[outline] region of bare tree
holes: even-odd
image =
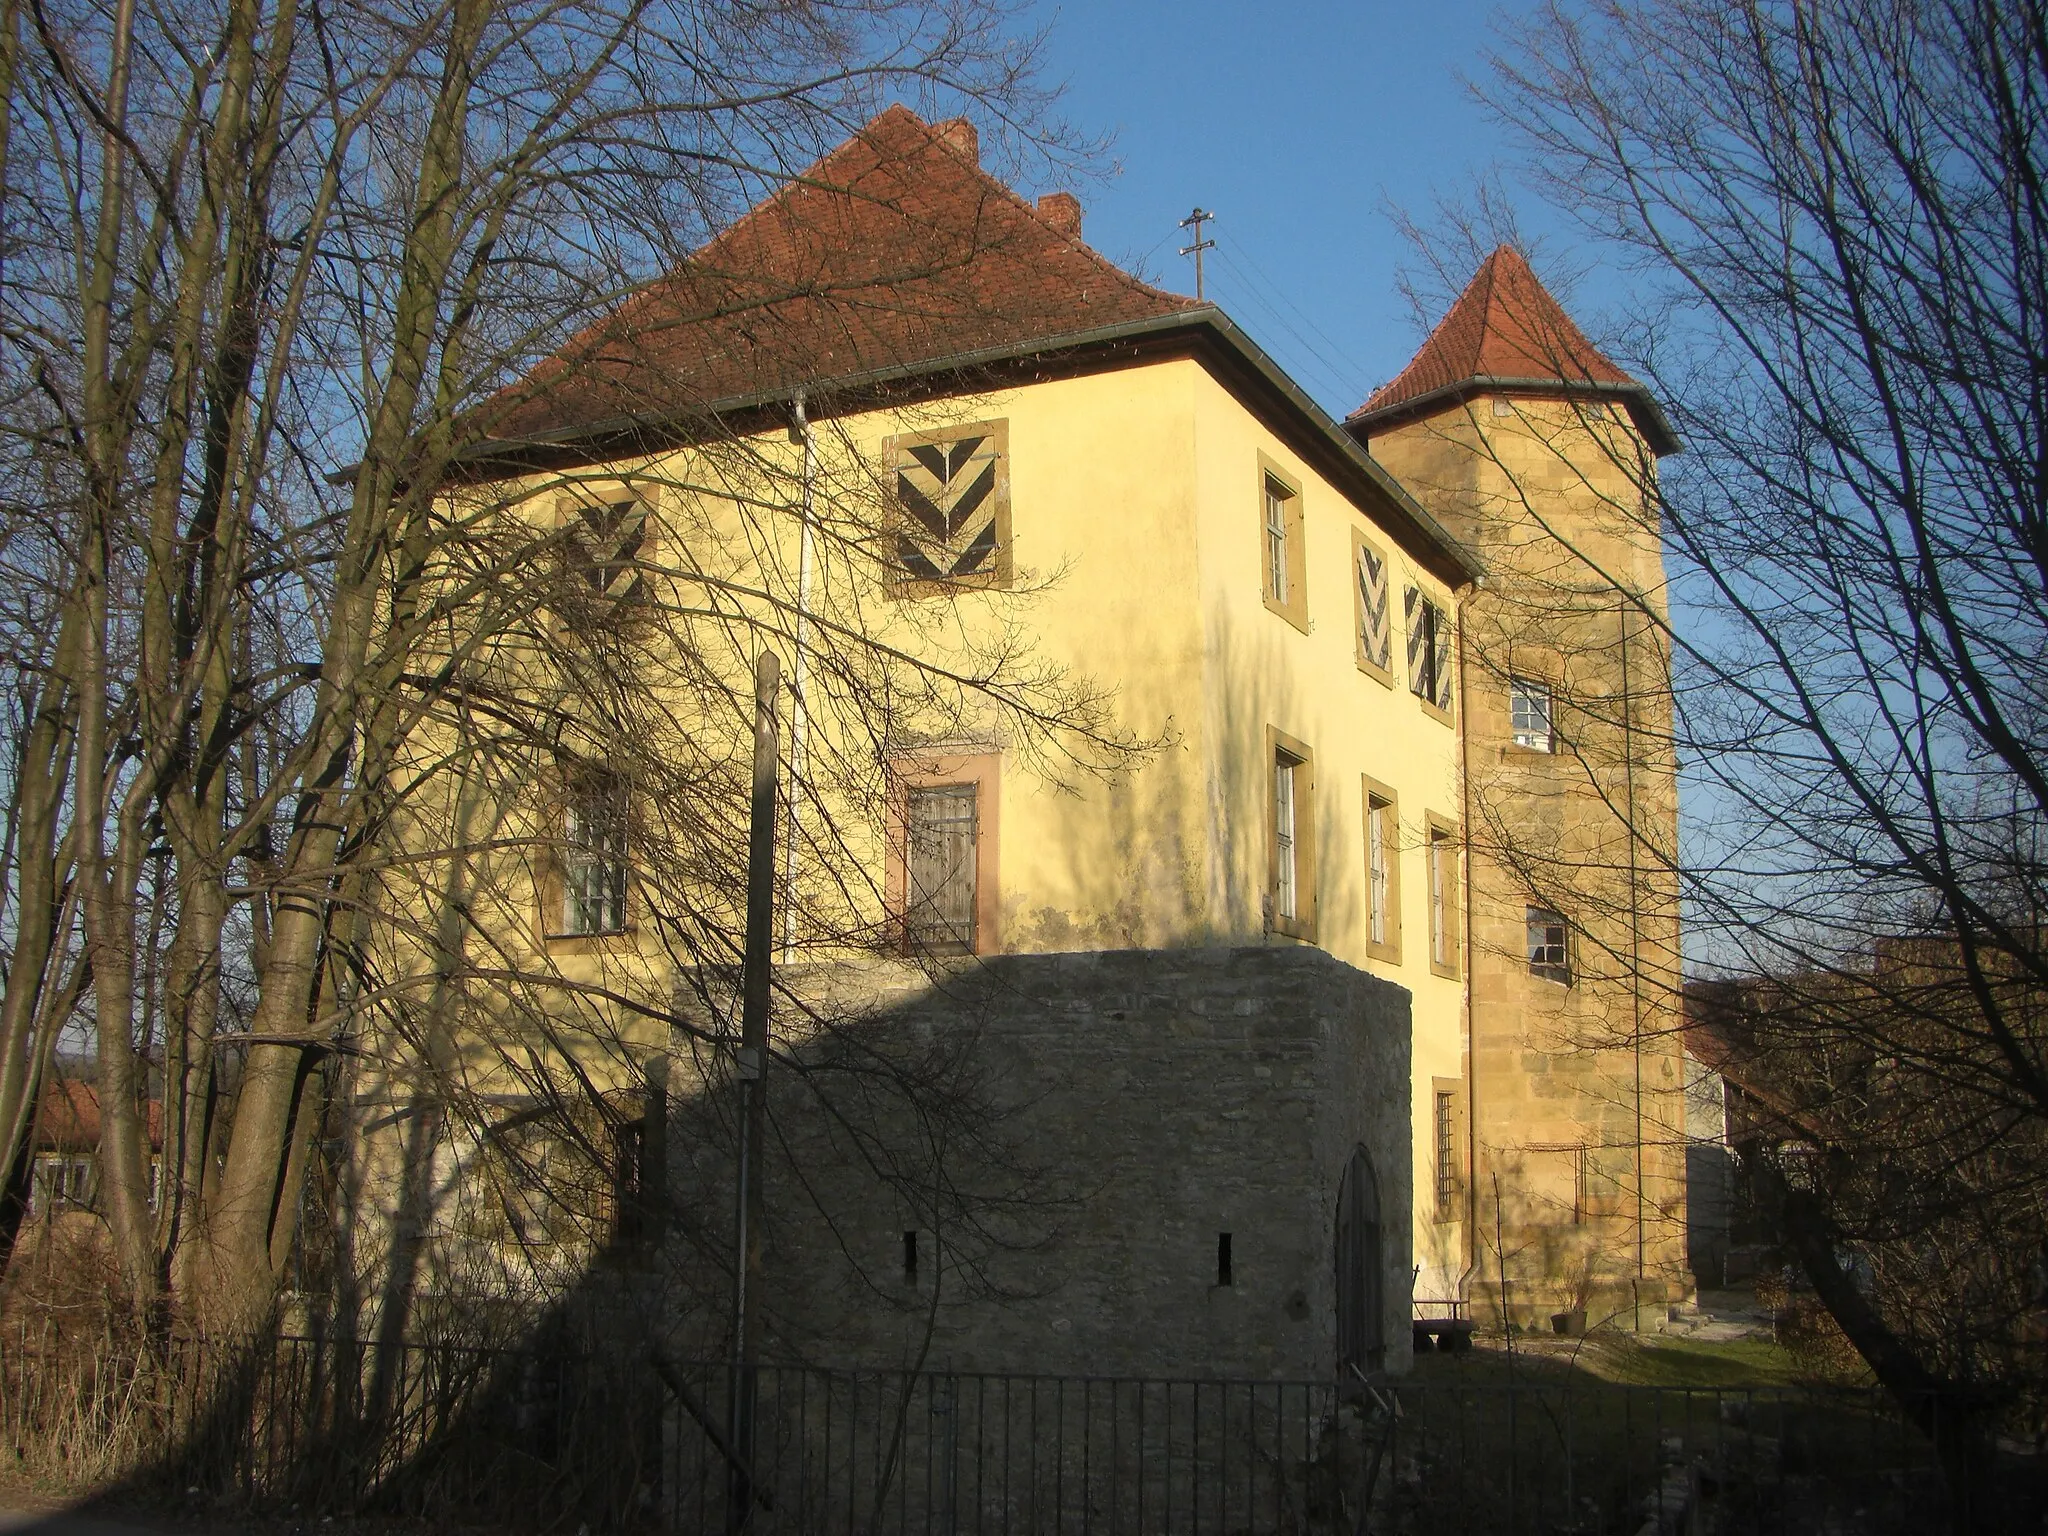
[[[1780,1171],[1786,1242],[1874,1372],[1941,1441],[1960,1498],[1982,1464],[1999,1412],[2037,1412],[2039,1377],[2018,1346],[2039,1309],[2048,1078],[2040,841],[2048,795],[2042,659],[2048,652],[2048,459],[2041,453],[2048,364],[2048,173],[2039,126],[2048,94],[2048,12],[2029,4],[1551,5],[1481,91],[1528,146],[1540,190],[1578,219],[1596,254],[1631,271],[1639,303],[1615,324],[1612,347],[1669,407],[1687,452],[1613,501],[1615,514],[1661,532],[1673,564],[1672,620],[1626,580],[1605,581],[1674,659],[1676,744],[1687,790],[1688,957],[1695,972],[1773,978],[1745,995],[1757,1062],[1816,1156]],[[1596,552],[1578,549],[1577,577],[1602,575]]]
[[[669,630],[666,666],[650,669],[625,629],[580,622],[576,529],[525,514],[550,476],[573,499],[579,473],[526,474],[516,497],[444,494],[530,392],[501,393],[600,312],[678,262],[738,207],[786,181],[896,89],[974,103],[1036,147],[1028,53],[979,0],[933,5],[530,4],[459,0],[429,8],[81,0],[0,17],[5,205],[6,561],[13,581],[8,966],[0,1007],[0,1150],[16,1184],[42,1070],[58,1030],[82,1025],[97,1051],[104,1211],[130,1299],[146,1315],[167,1301],[228,1326],[263,1318],[289,1263],[338,1078],[367,1069],[468,1091],[472,1108],[505,1085],[473,1070],[477,1043],[512,1061],[604,1097],[579,1061],[620,1047],[622,1014],[669,1018],[671,1003],[582,972],[477,954],[504,934],[475,915],[514,862],[533,872],[561,850],[534,791],[580,761],[621,777],[681,835],[659,854],[687,864],[660,931],[709,966],[737,956],[730,910],[693,894],[727,882],[740,781],[716,745],[734,703],[724,663],[762,643],[809,645],[815,676],[882,734],[990,711],[1086,760],[1121,753],[1093,696],[1032,664],[1013,634],[913,657],[822,611],[803,627],[781,574],[736,576],[738,553],[795,504],[795,479],[714,420],[673,430],[726,441],[744,513],[714,530],[678,528],[625,561],[653,598],[635,622]],[[147,1100],[163,1100],[165,1190],[151,1210]],[[825,848],[809,864],[818,905],[853,865]],[[662,487],[663,520],[728,485]],[[849,503],[838,543],[864,554],[874,525]],[[876,758],[848,737],[835,757],[872,781]],[[840,770],[822,733],[806,795]]]

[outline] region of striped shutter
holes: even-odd
[[[896,536],[896,559],[908,577],[935,580],[990,574],[995,570],[999,536],[1000,455],[994,434],[981,432],[942,442],[929,442],[897,447],[893,468],[896,498],[903,517]]]
[[[1408,685],[1412,693],[1427,696],[1427,691],[1424,673],[1427,640],[1422,614],[1423,604],[1419,588],[1411,585],[1404,588],[1404,620]]]
[[[630,499],[576,507],[577,517],[568,530],[568,548],[573,577],[600,603],[609,609],[638,601],[646,592],[642,560],[647,541],[648,507],[643,501]]]
[[[1452,628],[1449,611],[1432,605],[1434,620],[1431,627],[1435,651],[1434,675],[1436,686],[1435,704],[1448,713],[1452,703]]]
[[[1385,562],[1368,546],[1361,543],[1357,549],[1357,576],[1360,605],[1360,655],[1370,664],[1384,669],[1389,667],[1391,647],[1388,574]]]

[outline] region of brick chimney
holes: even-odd
[[[978,167],[978,133],[973,123],[963,116],[939,122],[933,126],[938,135]]]
[[[1042,195],[1037,201],[1037,210],[1040,216],[1062,233],[1075,238],[1081,237],[1082,207],[1077,197],[1067,192],[1052,192]]]

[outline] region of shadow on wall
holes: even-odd
[[[923,1435],[972,1373],[1331,1381],[1337,1345],[1336,1244],[1340,1188],[1359,1153],[1375,1169],[1382,1248],[1377,1317],[1360,1319],[1390,1369],[1408,1363],[1408,995],[1311,949],[1267,947],[1004,957],[933,977],[887,962],[786,974],[768,1090],[767,1218],[758,1293],[764,1418],[830,1439],[833,1404],[864,1454],[892,1464],[913,1421]],[[12,1438],[113,1423],[128,1437],[125,1487],[284,1508],[489,1516],[511,1526],[622,1525],[679,1505],[678,1478],[725,1478],[732,1220],[731,1088],[723,1055],[678,1052],[638,1121],[563,1122],[556,1145],[619,1149],[605,1197],[558,1151],[545,1190],[503,1175],[508,1160],[486,1143],[457,1160],[429,1148],[445,1123],[426,1107],[389,1125],[401,1170],[375,1201],[392,1230],[380,1238],[358,1219],[351,1250],[388,1272],[355,1275],[346,1293],[378,1300],[345,1313],[328,1298],[293,1297],[278,1336],[250,1346],[182,1338],[140,1350],[58,1336],[8,1341],[6,1393]],[[529,1111],[505,1116],[516,1131],[550,1124]]]

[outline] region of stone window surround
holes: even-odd
[[[1258,471],[1256,500],[1263,602],[1265,607],[1305,634],[1309,632],[1307,597],[1304,500],[1300,478],[1262,451],[1257,456]],[[1286,493],[1282,501],[1285,592],[1284,602],[1274,596],[1274,568],[1268,526],[1269,483],[1280,487]]]
[[[889,435],[883,439],[881,459],[886,508],[897,509],[894,486],[898,458],[910,448],[980,436],[988,438],[995,465],[993,520],[996,545],[992,562],[985,570],[935,580],[904,572],[894,561],[893,546],[885,559],[885,589],[892,598],[916,598],[953,594],[964,590],[1007,589],[1013,584],[1015,568],[1011,486],[1011,455],[1008,418],[995,418]]]
[[[1351,538],[1352,580],[1355,609],[1354,657],[1359,670],[1389,688],[1396,686],[1391,663],[1394,657],[1393,634],[1395,622],[1393,595],[1395,586],[1394,568],[1383,547],[1354,524]],[[1383,636],[1386,661],[1383,665],[1368,655],[1365,634],[1364,594],[1358,578],[1362,551],[1369,551],[1380,564],[1386,605]]]
[[[954,748],[899,754],[888,767],[884,896],[889,922],[891,949],[900,954],[909,952],[905,918],[909,886],[908,845],[908,790],[971,783],[976,786],[976,908],[972,954],[1000,954],[1000,793],[1002,754],[997,748]]]
[[[631,844],[638,807],[629,787],[619,784],[618,791],[624,801],[625,830],[623,923],[617,928],[581,933],[569,931],[565,920],[566,885],[563,864],[569,815],[576,799],[575,780],[611,777],[608,768],[556,769],[547,782],[548,798],[542,813],[545,843],[535,876],[535,935],[548,954],[565,955],[599,952],[632,942],[636,931],[640,900],[632,867]]]

